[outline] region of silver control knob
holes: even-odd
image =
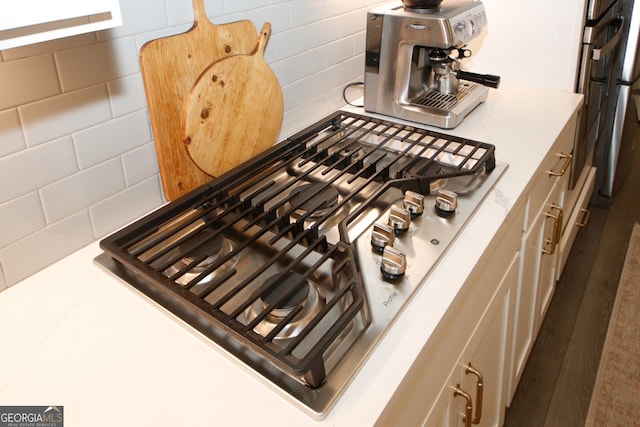
[[[383,252],[381,266],[381,271],[384,279],[392,281],[397,279],[406,273],[406,255],[397,249],[390,246],[386,246]]]
[[[435,210],[438,216],[445,218],[451,215],[456,212],[457,206],[457,199],[458,197],[456,193],[452,191],[444,189],[440,189],[438,194],[436,198],[435,206]]]
[[[375,251],[379,253],[383,253],[383,251],[386,246],[392,246],[395,240],[395,236],[394,231],[392,227],[386,224],[380,223],[374,223],[371,239],[371,243],[372,247]]]
[[[392,205],[390,209],[388,219],[388,223],[393,229],[396,234],[400,234],[407,231],[410,225],[411,221],[411,214],[406,209],[393,205]]]
[[[424,196],[408,189],[405,193],[403,203],[405,209],[409,212],[412,219],[417,217],[423,214],[424,210]]]

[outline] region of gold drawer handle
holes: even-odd
[[[458,383],[454,389],[454,397],[462,396],[465,400],[465,415],[463,416],[463,420],[465,424],[465,427],[471,427],[472,420],[473,406],[472,399],[469,393],[460,388]]]
[[[569,168],[571,164],[572,160],[572,154],[567,154],[561,153],[557,155],[562,159],[565,159],[565,162],[563,166],[559,172],[556,172],[552,170],[546,172],[551,176],[557,176],[555,177],[563,176]]]
[[[475,412],[475,416],[473,417],[471,422],[476,425],[480,423],[481,419],[483,402],[483,393],[484,385],[483,376],[481,372],[476,369],[469,362],[465,367],[465,374],[472,374],[477,377],[476,384],[476,391]]]
[[[548,218],[552,218],[554,221],[554,225],[552,237],[551,239],[545,239],[545,244],[550,246],[549,250],[543,248],[542,251],[543,254],[553,255],[555,253],[556,247],[561,237],[561,228],[563,220],[563,209],[555,204],[550,205],[550,209],[557,210],[559,214],[555,215],[545,211],[544,215]]]
[[[583,208],[579,211],[584,214],[583,215],[582,221],[577,221],[575,225],[579,227],[585,227],[588,223],[590,219],[591,212],[587,209]]]

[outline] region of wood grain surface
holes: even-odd
[[[271,32],[271,24],[265,23],[261,31],[257,49],[250,55],[238,55],[222,59],[209,66],[197,80],[188,99],[186,109],[184,139],[188,152],[195,163],[209,175],[218,176],[275,144],[281,126],[284,107],[282,90],[275,75],[264,59],[264,51]]]
[[[223,58],[241,54],[250,54],[255,51],[258,37],[255,25],[249,20],[220,25],[215,25],[208,20],[202,0],[193,0],[195,19],[193,26],[185,33],[154,40],[147,43],[140,50],[141,67],[164,193],[168,200],[173,200],[194,188],[209,181],[212,178],[194,164],[184,146],[183,139],[183,108],[194,83],[203,70],[213,63]]]

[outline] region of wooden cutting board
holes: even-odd
[[[140,53],[140,61],[164,194],[168,200],[173,200],[194,188],[209,181],[211,177],[197,167],[191,159],[183,143],[183,108],[194,83],[206,67],[223,58],[240,54],[250,55],[256,48],[258,36],[255,25],[249,20],[220,25],[215,25],[208,20],[205,10],[203,0],[193,0],[195,22],[187,32],[151,41],[142,46]]]
[[[275,143],[282,124],[284,106],[282,90],[276,76],[264,59],[264,51],[271,32],[271,24],[265,23],[261,31],[257,48],[251,55],[238,55],[225,58],[210,65],[201,75],[195,83],[187,101],[185,109],[186,116],[184,122],[185,128],[184,139],[188,152],[195,163],[209,175],[218,176],[267,149]]]

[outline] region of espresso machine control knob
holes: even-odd
[[[421,215],[424,211],[424,196],[408,189],[405,193],[403,203],[405,209],[409,212],[412,219],[417,217]]]
[[[396,234],[401,234],[407,231],[410,225],[411,221],[411,215],[409,211],[403,208],[393,205],[392,205],[389,212],[388,221],[389,226],[391,226]]]
[[[454,28],[454,32],[459,33],[461,33],[465,32],[466,28],[467,28],[466,21],[462,20],[457,23]]]
[[[383,253],[384,249],[388,246],[392,246],[395,240],[395,236],[393,228],[386,224],[380,223],[374,223],[371,239],[371,243],[373,250],[379,253]]]
[[[444,189],[440,189],[438,194],[436,198],[435,206],[435,210],[437,215],[444,218],[448,217],[454,213],[457,208],[457,199],[458,197],[456,193],[452,191]]]
[[[380,268],[384,279],[391,281],[396,280],[405,274],[407,265],[405,254],[393,247],[387,246],[384,249]]]

